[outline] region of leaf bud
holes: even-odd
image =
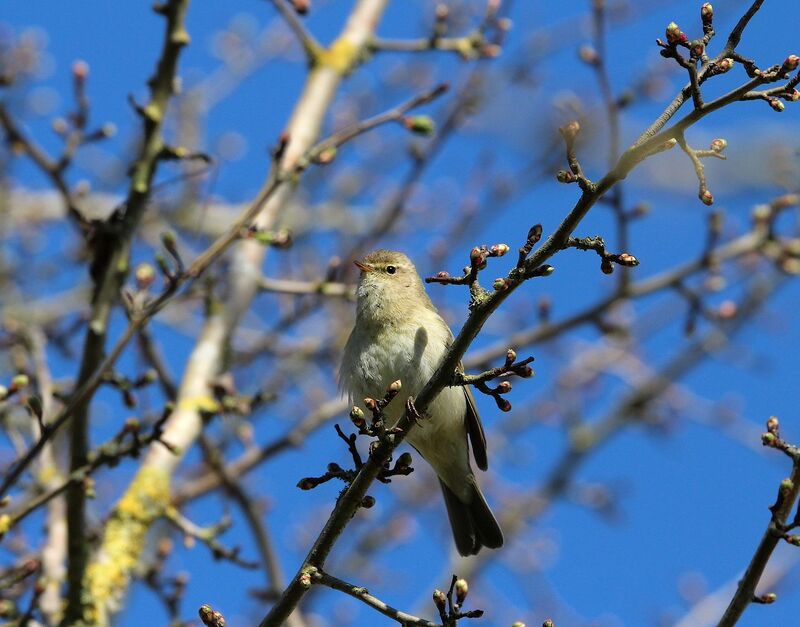
[[[135,270],[135,278],[137,286],[140,290],[146,289],[154,283],[156,274],[153,266],[147,263],[140,263]]]
[[[715,63],[718,73],[723,73],[727,72],[733,68],[734,64],[734,60],[730,57],[726,57]]]
[[[584,62],[588,64],[593,66],[598,64],[600,60],[599,54],[593,46],[589,45],[582,45],[579,50],[579,58]]]
[[[462,605],[466,598],[469,590],[468,583],[465,579],[458,579],[455,584],[454,590],[455,589],[457,604]]]
[[[710,144],[710,149],[716,153],[721,153],[728,145],[727,141],[723,138],[718,138],[713,140]]]
[[[674,45],[680,42],[686,42],[687,36],[681,30],[678,25],[674,22],[670,22],[666,28],[665,33],[667,41],[670,45]]]
[[[366,421],[364,415],[364,413],[359,407],[355,406],[350,410],[350,418],[353,423],[358,429],[362,429],[366,425]]]
[[[446,597],[445,593],[438,589],[435,589],[432,596],[434,604],[440,612],[445,611],[446,605]]]
[[[78,60],[73,63],[71,70],[73,77],[76,81],[85,81],[89,74],[89,66],[87,62],[83,60]]]
[[[700,200],[706,205],[709,206],[713,205],[714,201],[713,194],[707,189],[702,191],[699,195]]]
[[[701,8],[701,17],[703,24],[711,24],[714,14],[713,7],[711,3],[704,3]]]
[[[406,128],[413,133],[429,136],[434,134],[435,130],[435,124],[432,118],[426,115],[418,115],[404,118],[403,123]]]
[[[510,247],[504,243],[500,243],[492,246],[490,252],[492,256],[500,257],[505,255],[510,249]]]
[[[11,383],[10,390],[15,391],[28,386],[29,384],[29,379],[28,375],[24,374],[18,374],[12,378]]]
[[[785,109],[785,105],[783,101],[777,98],[768,98],[768,102],[772,109],[777,112],[783,112]]]
[[[616,261],[620,265],[627,267],[635,267],[639,265],[638,259],[634,256],[628,253],[620,253],[617,257]]]
[[[556,174],[557,181],[561,183],[571,183],[575,181],[575,175],[571,171],[563,170],[558,170]]]
[[[501,394],[505,394],[511,391],[513,386],[510,381],[502,381],[496,388],[497,393]]]
[[[504,291],[508,289],[508,282],[503,278],[496,278],[493,283],[493,289],[497,291]]]
[[[562,135],[566,141],[570,142],[574,140],[580,131],[580,124],[577,120],[573,120],[559,129]]]

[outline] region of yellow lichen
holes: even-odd
[[[355,64],[358,58],[359,48],[352,42],[345,38],[340,37],[327,49],[320,50],[318,56],[317,61],[323,66],[328,67],[341,74],[345,74],[349,72]]]
[[[179,404],[179,408],[183,410],[196,411],[211,414],[220,412],[221,407],[218,401],[212,397],[207,395],[201,395],[182,399]]]
[[[169,475],[159,468],[145,467],[139,472],[114,510],[106,526],[101,548],[95,560],[89,565],[86,575],[87,604],[85,618],[88,624],[103,625],[109,622],[108,614],[120,601],[119,595],[126,590],[132,573],[146,544],[147,534],[154,521],[162,515],[168,506],[170,496]]]

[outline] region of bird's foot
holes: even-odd
[[[406,412],[409,418],[414,421],[415,424],[419,425],[423,417],[418,411],[415,406],[413,397],[409,396],[406,402]]]

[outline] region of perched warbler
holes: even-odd
[[[381,399],[392,382],[399,379],[402,384],[400,393],[385,409],[387,426],[393,426],[402,415],[408,398],[416,396],[433,374],[453,339],[451,331],[430,300],[415,266],[404,253],[379,249],[356,263],[361,272],[357,290],[356,322],[345,347],[340,370],[340,385],[355,403],[362,404],[365,397]],[[486,439],[470,388],[465,386],[444,387],[428,406],[422,421],[409,432],[406,439],[434,469],[439,478],[456,546],[461,555],[475,555],[482,547],[497,548],[503,545],[502,532],[478,485],[470,463],[469,441],[476,464],[482,471],[487,469]]]

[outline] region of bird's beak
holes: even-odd
[[[372,272],[373,268],[369,265],[361,261],[355,259],[354,263],[361,271],[365,273]]]

